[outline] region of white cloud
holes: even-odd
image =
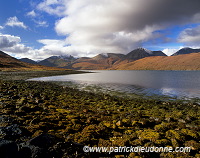
[[[170,56],[175,53],[179,50],[183,48],[184,47],[180,47],[178,48],[167,48],[162,50],[162,52],[166,54],[168,56]]]
[[[66,0],[44,0],[44,1],[38,4],[37,7],[38,10],[44,11],[52,15],[55,15],[60,16],[64,15],[65,7],[63,4],[64,4]]]
[[[16,36],[8,35],[6,34],[2,35],[4,34],[0,34],[0,48],[2,49],[3,48],[12,47],[21,41],[20,37]]]
[[[48,27],[49,25],[47,21],[42,20],[38,20],[38,16],[40,18],[42,17],[38,15],[40,14],[38,14],[33,10],[29,12],[26,14],[26,15],[34,19],[31,20],[36,24],[37,27]]]
[[[200,40],[200,24],[199,26],[192,28],[188,28],[182,31],[179,36],[178,41],[179,42],[183,43],[188,46],[199,46]]]
[[[8,19],[5,25],[7,26],[16,27],[14,26],[19,27],[26,29],[27,27],[22,21],[21,23],[15,15],[14,17],[12,17],[8,18]]]
[[[164,1],[156,0],[125,0],[121,1],[111,0],[64,0],[45,0],[37,5],[37,10],[44,11],[52,15],[63,17],[57,21],[55,25],[55,29],[58,34],[66,36],[66,43],[70,44],[70,46],[66,47],[67,51],[81,56],[85,55],[90,56],[94,54],[107,52],[126,53],[137,47],[142,47],[143,42],[151,40],[160,36],[155,31],[164,29],[173,24],[185,24],[199,21],[198,15],[200,14],[199,8],[200,2],[199,0],[187,1],[189,0],[162,0]],[[176,9],[178,5],[180,9]],[[45,45],[46,48],[49,45]]]
[[[28,12],[27,15],[28,16],[32,17],[36,17],[37,15],[33,9],[32,11]]]
[[[29,57],[35,59],[33,58],[37,59],[37,58],[39,51],[30,47],[28,47],[23,44],[21,44],[21,40],[20,37],[6,34],[0,34],[0,49],[6,53],[7,53],[12,56],[20,58],[25,57]]]
[[[67,45],[66,41],[64,40],[59,40],[45,39],[41,39],[43,40],[38,40],[38,42],[43,44],[44,46],[39,50],[41,54],[48,56],[57,55],[64,55],[68,54],[76,56],[77,55],[73,52],[75,51],[72,51],[72,47]]]
[[[43,11],[51,15],[55,15],[59,17],[55,24],[55,30],[58,34],[66,37],[66,40],[59,40],[47,39],[39,40],[37,41],[45,45],[39,49],[34,49],[18,42],[11,47],[3,48],[12,53],[16,53],[17,56],[24,54],[24,56],[29,57],[32,59],[46,58],[52,55],[59,55],[70,54],[74,56],[93,56],[99,53],[127,53],[137,47],[142,47],[143,43],[160,37],[159,30],[162,30],[172,25],[181,25],[200,22],[200,17],[199,19],[200,12],[199,8],[200,4],[199,0],[190,1],[186,0],[128,0],[119,1],[115,0],[44,0],[36,6],[36,10],[27,13],[35,19],[36,11]],[[5,25],[27,28],[24,23],[19,21],[16,17],[10,17]],[[48,25],[46,21],[34,21],[39,26],[45,27]],[[164,52],[169,55],[175,52],[175,49],[163,49]],[[189,36],[188,32],[184,36]]]
[[[4,29],[4,27],[0,25],[0,30],[3,29]]]
[[[46,22],[48,21],[40,21],[34,20],[35,24],[36,22],[37,27],[48,27],[50,25]]]
[[[66,55],[66,52],[71,52],[70,51],[68,51],[68,47],[66,44],[65,40],[50,40],[46,39],[40,40],[37,41],[45,45],[43,47],[39,49],[35,49],[31,47],[29,47],[21,43],[21,41],[20,37],[6,34],[0,34],[0,50],[1,50],[8,54],[17,58],[22,58],[26,57],[35,60],[40,60],[49,57],[53,55]]]

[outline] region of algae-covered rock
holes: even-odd
[[[144,140],[148,140],[154,142],[160,138],[160,134],[157,132],[151,129],[143,129],[145,130],[136,131],[137,134],[139,139]]]

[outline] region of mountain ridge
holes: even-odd
[[[134,64],[138,63],[133,61],[139,61],[137,60],[143,59],[144,64],[151,60],[152,62],[148,64],[154,65],[153,61],[153,59],[155,56],[155,59],[160,60],[165,59],[160,57],[166,57],[165,61],[169,59],[168,63],[174,64],[170,62],[170,59],[171,59],[175,60],[173,58],[168,58],[166,54],[161,51],[153,51],[143,48],[137,48],[125,55],[126,54],[110,53],[102,53],[90,58],[88,57],[75,58],[72,56],[52,56],[37,63],[39,64],[47,66],[65,68],[69,69],[82,70],[98,70],[111,69],[115,69],[119,68],[120,70],[123,66],[122,65],[130,64]],[[184,48],[182,48],[175,53],[169,57],[178,56],[180,57],[174,58],[178,61],[181,56],[178,55],[185,55],[189,54],[194,53],[200,54],[198,51],[200,52],[200,49]],[[162,65],[163,64],[158,62],[160,61],[154,61],[158,64]],[[149,68],[144,66],[144,70]],[[179,66],[176,68],[179,69]],[[174,67],[176,67],[175,64]],[[188,66],[187,69],[189,69]],[[198,59],[198,54],[197,57]],[[164,69],[166,68],[161,68]]]
[[[7,54],[2,51],[0,51],[0,71],[35,71],[52,70],[62,70],[59,68],[52,67],[48,67],[41,65],[37,65],[24,62],[17,59]]]
[[[159,56],[143,58],[132,62],[126,63],[121,64],[111,68],[111,70],[200,70],[200,53],[192,53],[188,54],[185,54],[173,56]]]
[[[199,53],[200,51],[200,49],[195,49],[187,47],[183,48],[179,50],[175,53],[170,56],[174,56],[184,54],[197,53]]]

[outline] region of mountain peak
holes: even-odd
[[[193,49],[189,47],[185,47],[179,50],[184,50]]]
[[[139,50],[147,52],[148,54],[152,54],[152,51],[145,48],[139,47],[135,50]]]
[[[101,54],[99,54],[94,57],[93,58],[93,59],[98,60],[108,58],[107,52],[106,54],[104,53]]]
[[[103,57],[108,57],[108,53],[101,53],[100,55],[105,56]]]
[[[199,53],[200,51],[200,49],[195,49],[188,47],[184,47],[186,48],[183,48],[179,50],[171,56],[174,56],[184,54],[197,53]]]

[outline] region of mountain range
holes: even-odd
[[[110,53],[98,54],[97,56],[90,58],[87,57],[75,58],[72,56],[52,56],[37,63],[37,64],[42,65],[53,67],[67,68],[72,69],[80,70],[81,69],[87,70],[98,69],[109,69],[113,67],[115,65],[117,65],[123,62],[124,63],[130,62],[147,57],[154,56],[167,56],[161,51],[152,51],[142,48],[138,48],[128,53],[127,55],[114,53]],[[25,58],[19,60],[26,62],[33,64],[36,64],[35,61]]]
[[[180,57],[176,57],[174,56],[182,55],[186,55],[192,53],[197,53],[197,55],[194,55],[195,57],[199,55],[200,49],[184,48],[181,49],[172,55],[170,58],[165,54],[161,51],[151,51],[144,48],[138,48],[126,54],[108,53],[99,54],[94,57],[91,58],[87,57],[75,58],[72,56],[53,56],[38,62],[38,64],[48,66],[65,68],[79,70],[93,70],[114,69],[162,69],[164,70],[168,68],[169,69],[189,69],[187,70],[194,69],[198,69],[198,67],[196,68],[192,66],[192,68],[190,68],[192,64],[188,64],[188,62],[192,62],[191,56],[185,64],[187,63],[187,67],[180,67],[175,65],[185,65],[182,63],[177,63],[178,61],[182,62],[178,58],[184,58],[186,57],[178,56]],[[167,65],[169,65],[169,64],[174,65],[170,67],[166,66]],[[161,61],[166,64],[164,66]],[[199,63],[195,63],[196,66]],[[173,64],[172,61],[176,62]],[[157,59],[153,61],[152,62],[153,59]],[[142,62],[140,64],[137,62]],[[137,63],[137,67],[135,64]],[[148,67],[147,65],[148,62]],[[140,65],[139,67],[138,64]]]
[[[161,51],[151,51],[144,48],[139,48],[132,51],[125,55],[123,54],[111,53],[107,53],[99,54],[91,58],[87,57],[76,58],[72,56],[52,56],[48,58],[38,62],[32,60],[27,58],[23,58],[19,60],[12,57],[2,52],[0,52],[0,67],[18,67],[25,68],[34,66],[39,67],[43,66],[72,69],[79,70],[119,70],[117,69],[124,70],[200,70],[200,49],[185,48],[181,49],[175,53],[171,56],[168,56]],[[10,58],[7,61],[10,61],[7,63],[5,62],[1,63],[7,59],[5,58]],[[1,59],[1,54],[3,53],[4,60]]]
[[[185,54],[173,56],[159,56],[143,58],[138,60],[127,63],[120,64],[112,67],[113,70],[200,70],[200,53],[192,53],[188,54]]]
[[[26,62],[21,61],[1,51],[0,52],[0,71],[16,71],[21,70],[25,71],[34,70],[38,71],[41,70],[60,70],[60,68],[47,67],[42,65],[35,64],[31,64]],[[26,59],[26,61],[30,62],[34,62],[32,60],[28,59]]]
[[[194,49],[187,47],[185,48],[183,48],[178,51],[171,56],[173,56],[185,54],[195,53],[199,53],[200,51],[200,49]]]

